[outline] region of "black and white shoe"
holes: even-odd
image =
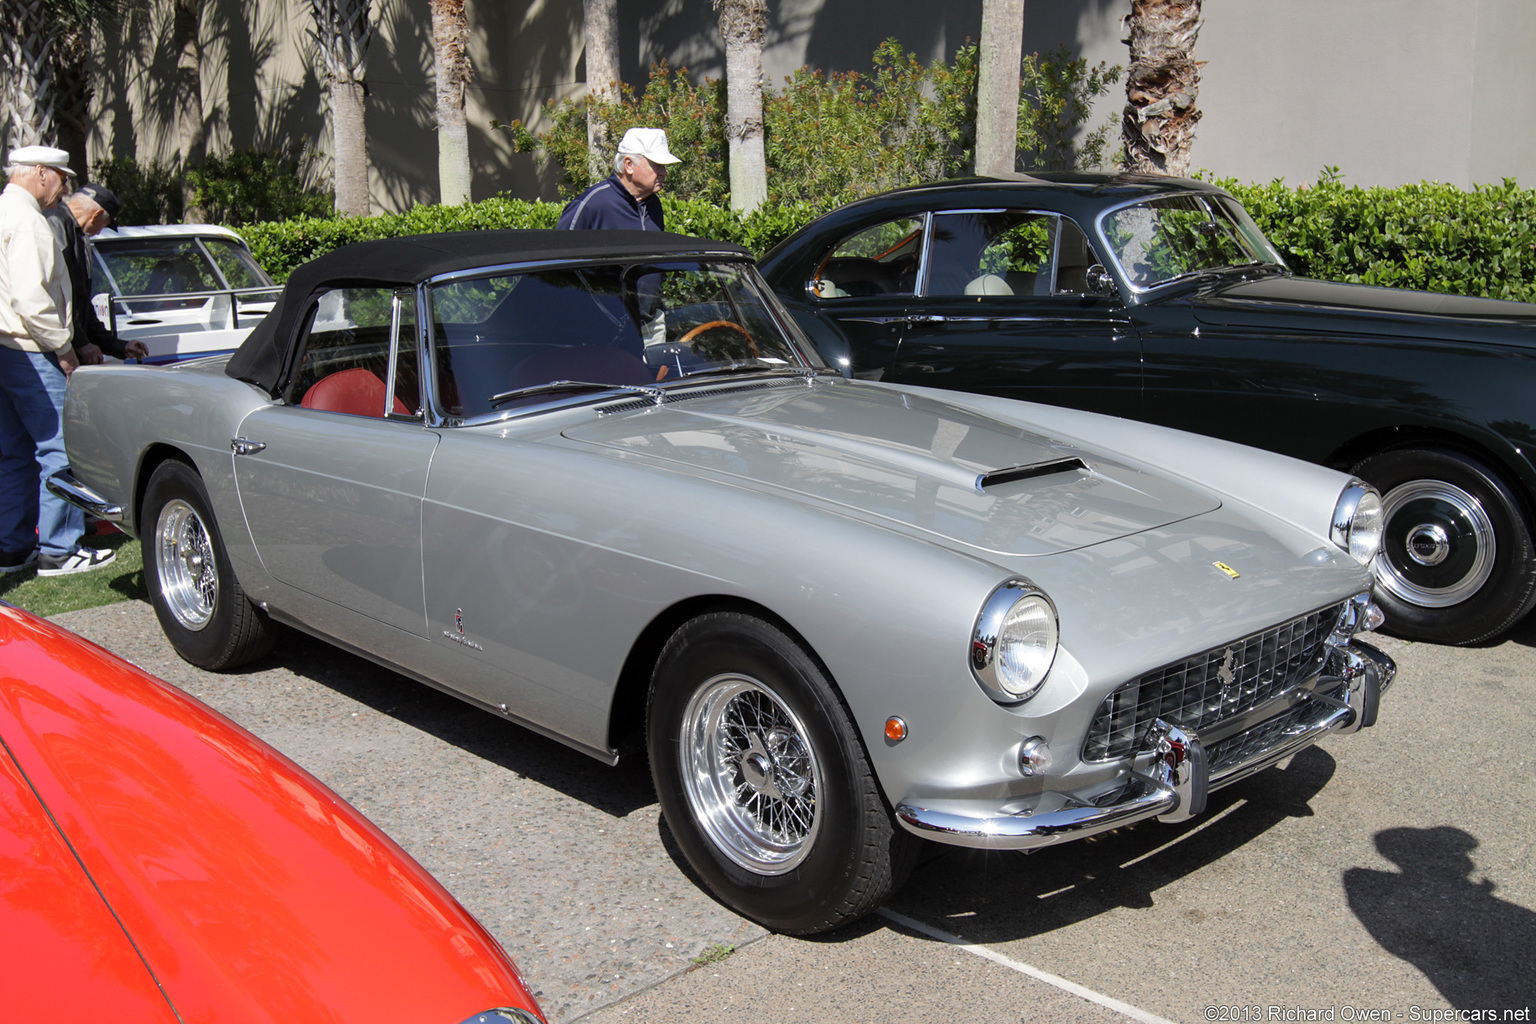
[[[35,566],[38,560],[38,551],[35,547],[25,552],[0,552],[0,574],[9,574],[27,570]]]
[[[38,566],[37,575],[41,577],[48,576],[58,576],[92,571],[110,564],[115,560],[115,551],[103,549],[96,549],[80,546],[67,555],[59,556],[41,555],[37,561]]]

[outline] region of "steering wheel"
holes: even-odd
[[[718,328],[726,328],[736,331],[746,338],[750,352],[753,358],[758,358],[758,352],[755,341],[747,330],[737,323],[723,319],[705,322],[689,330],[675,342],[680,345],[690,344],[694,338],[706,331]]]

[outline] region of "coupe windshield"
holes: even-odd
[[[1102,226],[1114,259],[1118,262],[1127,280],[1138,289],[1148,289],[1178,279],[1233,267],[1284,268],[1284,262],[1239,204],[1222,197],[1198,193],[1164,197],[1116,210],[1103,217]]]
[[[758,287],[751,265],[690,260],[558,267],[446,281],[431,288],[435,364],[441,402],[450,415],[467,419],[560,394],[588,390],[653,387],[707,374],[804,368],[820,364],[798,348]]]

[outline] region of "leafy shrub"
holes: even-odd
[[[123,156],[99,162],[94,166],[91,179],[105,186],[119,198],[121,207],[117,220],[119,224],[132,226],[169,223],[181,220],[182,198],[180,179],[171,165],[154,162],[139,164],[133,157]]]
[[[972,44],[959,48],[953,61],[924,65],[890,39],[874,51],[871,72],[827,74],[804,68],[787,78],[783,89],[765,94],[764,127],[770,203],[805,202],[823,206],[903,185],[964,174],[974,165],[978,49]],[[563,194],[576,194],[590,185],[586,120],[587,104],[596,104],[607,125],[606,155],[628,127],[649,126],[667,129],[670,148],[684,160],[669,170],[667,190],[675,195],[721,203],[729,196],[728,153],[724,129],[725,83],[711,79],[692,84],[686,68],[672,69],[664,63],[654,66],[643,93],[626,85],[615,102],[596,97],[552,102],[545,110],[551,128],[536,135],[520,122],[492,125],[509,131],[519,151],[541,150],[564,171]],[[1080,138],[1094,98],[1110,90],[1121,69],[1102,63],[1092,67],[1063,50],[1044,56],[1029,54],[1022,65],[1019,149],[1024,166],[1055,169],[1097,165],[1103,158],[1112,122]]]
[[[325,216],[333,210],[333,191],[310,184],[313,175],[306,167],[308,160],[298,148],[276,153],[253,150],[235,150],[222,157],[210,157],[189,169],[187,175],[194,188],[194,199],[210,222],[236,226],[257,222],[307,216]]]
[[[1424,182],[1396,188],[1345,186],[1336,168],[1326,168],[1314,186],[1293,188],[1278,180],[1262,185],[1218,181],[1239,199],[1298,274],[1326,279],[1522,301],[1536,301],[1536,191],[1520,189],[1512,179],[1466,191],[1444,183]]]
[[[186,177],[193,184],[195,201],[202,207],[207,221],[234,227],[258,222],[329,215],[334,205],[331,191],[307,183],[312,175],[305,169],[306,159],[297,149],[277,154],[254,150],[234,150],[226,156],[209,158],[188,170]],[[149,162],[140,165],[133,157],[119,157],[96,164],[93,179],[115,192],[122,204],[118,223],[125,225],[176,223],[185,220],[181,177],[172,163]]]

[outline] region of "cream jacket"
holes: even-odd
[[[7,184],[0,196],[0,344],[23,351],[71,354],[71,301],[68,273],[60,247],[34,195],[16,184]]]

